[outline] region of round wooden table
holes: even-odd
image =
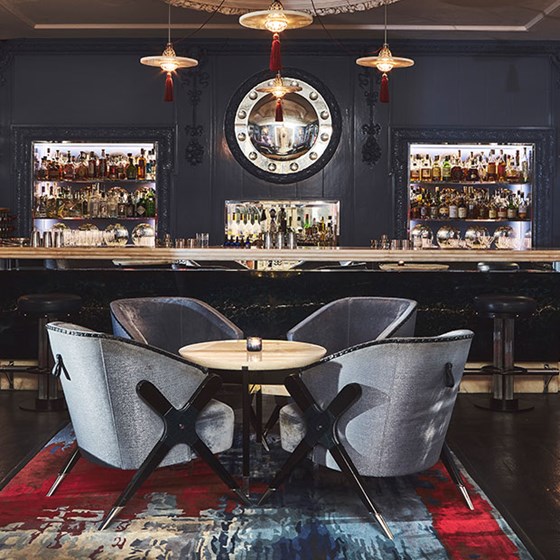
[[[283,385],[285,378],[296,370],[321,359],[326,353],[326,349],[321,346],[303,342],[265,339],[262,342],[262,350],[258,352],[247,351],[247,340],[227,340],[211,341],[188,345],[179,349],[179,354],[188,361],[207,368],[220,375],[225,383],[238,383],[242,384],[243,440],[243,476],[248,480],[250,469],[250,458],[249,454],[251,401],[250,385],[270,385],[274,384]],[[260,425],[260,417],[256,424]]]

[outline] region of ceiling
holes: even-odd
[[[517,40],[560,40],[560,0],[400,0],[388,7],[389,39]],[[162,0],[0,0],[0,39],[31,38],[166,37],[168,5]],[[171,9],[173,38],[187,38],[192,35],[197,38],[241,37],[262,38],[268,36],[267,32],[248,30],[239,26],[237,17],[190,10],[176,7]],[[325,16],[316,19],[311,27],[290,32],[290,37],[327,39],[328,35],[340,38],[370,38],[382,36],[383,22],[383,8],[376,8],[369,11]],[[268,8],[268,1],[263,1],[262,9]]]

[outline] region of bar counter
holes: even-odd
[[[458,249],[384,250],[377,250],[366,248],[347,248],[343,247],[331,248],[303,247],[295,249],[246,249],[213,247],[201,249],[154,248],[130,246],[122,247],[62,247],[58,248],[32,247],[16,247],[0,246],[0,259],[76,259],[99,260],[172,262],[181,260],[204,261],[246,261],[265,260],[345,262],[352,261],[374,262],[437,263],[475,263],[480,261],[495,262],[551,262],[560,261],[560,248],[520,250],[480,250]]]
[[[374,250],[367,248],[299,248],[295,250],[233,249],[218,248],[180,249],[128,247],[118,248],[56,248],[0,247],[0,261],[4,265],[0,275],[0,359],[31,358],[25,353],[36,346],[28,341],[36,336],[33,325],[17,312],[17,298],[23,294],[57,292],[75,293],[83,297],[83,310],[75,321],[95,330],[111,332],[109,304],[112,300],[129,297],[168,296],[192,297],[205,301],[222,312],[248,334],[269,338],[283,338],[289,329],[319,307],[333,300],[350,296],[385,296],[410,298],[418,302],[417,335],[428,336],[459,328],[471,328],[476,334],[469,359],[473,361],[488,361],[492,353],[492,321],[476,317],[472,300],[478,295],[492,293],[518,294],[533,297],[538,301],[537,313],[516,323],[516,358],[520,361],[557,361],[559,357],[560,319],[560,277],[551,263],[560,262],[560,249],[508,250]],[[522,268],[518,271],[480,272],[476,266],[480,262],[518,262]],[[301,262],[308,265],[280,271],[268,266],[275,261]],[[448,270],[425,270],[415,267],[414,263],[437,263]],[[383,263],[396,263],[401,261],[412,266],[385,271]],[[368,264],[358,267],[343,266],[350,262]],[[249,268],[233,266],[243,261]],[[257,260],[266,266],[258,269]],[[189,266],[194,261],[200,266]]]

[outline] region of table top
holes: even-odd
[[[303,342],[263,339],[261,352],[247,352],[246,347],[246,340],[226,340],[212,341],[188,345],[181,348],[178,353],[184,358],[199,365],[213,369],[224,370],[241,370],[244,366],[251,370],[266,371],[292,369],[306,366],[322,358],[326,353],[326,349],[321,346]]]

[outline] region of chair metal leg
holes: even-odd
[[[329,449],[329,450],[339,467],[358,494],[362,502],[368,510],[376,519],[385,534],[390,540],[394,540],[393,534],[384,518],[375,504],[366,491],[363,480],[343,446],[339,444]]]
[[[447,443],[444,443],[440,457],[451,478],[458,488],[466,502],[469,509],[474,511],[474,506],[469,495],[462,476],[454,460]]]
[[[81,455],[78,446],[76,448],[66,463],[61,470],[60,470],[56,479],[52,486],[50,488],[46,495],[48,498],[54,494],[58,487],[67,475],[73,468],[79,459]]]
[[[121,511],[129,500],[143,483],[162,461],[173,446],[169,446],[167,442],[167,437],[165,433],[154,447],[148,456],[134,475],[129,483],[115,502],[109,512],[100,523],[99,530],[104,530]]]
[[[219,462],[201,440],[196,432],[196,420],[201,411],[221,387],[221,379],[215,375],[209,375],[205,381],[201,384],[186,404],[180,409],[176,409],[158,389],[151,383],[147,381],[141,381],[137,386],[137,393],[151,408],[161,416],[165,426],[163,434],[112,507],[99,526],[100,530],[104,530],[120,512],[141,485],[162,461],[173,447],[180,443],[185,443],[199,453],[200,457],[208,462],[211,466],[243,503],[247,504],[247,498],[240,493],[239,488],[233,479],[222,466],[216,467]]]

